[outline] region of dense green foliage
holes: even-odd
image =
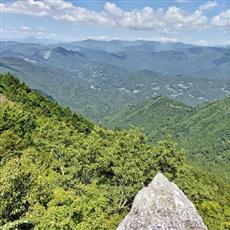
[[[68,109],[62,107],[33,91],[10,75],[0,75],[0,161],[0,225],[5,229],[99,229],[115,229],[118,224],[127,213],[137,191],[150,182],[158,171],[163,172],[169,179],[174,181],[188,196],[196,206],[210,230],[221,230],[230,228],[229,187],[219,178],[188,163],[181,152],[171,138],[169,137],[153,146],[148,144],[144,135],[137,128],[126,131],[105,129],[90,122],[81,116],[73,113]]]
[[[44,95],[49,95],[61,104],[70,107],[72,111],[80,112],[96,122],[104,123],[104,117],[110,115],[124,107],[135,104],[158,95],[162,95],[185,103],[192,106],[224,97],[230,93],[230,79],[220,77],[220,71],[215,70],[219,77],[210,78],[210,73],[205,77],[204,72],[200,73],[195,77],[190,77],[186,74],[185,76],[174,76],[171,71],[175,64],[167,71],[171,75],[167,76],[158,73],[146,70],[136,72],[134,71],[126,71],[116,66],[114,61],[111,66],[104,63],[89,63],[81,67],[77,65],[81,63],[77,54],[75,57],[72,55],[67,56],[53,50],[51,56],[47,61],[43,56],[38,56],[36,61],[34,54],[30,57],[23,53],[26,52],[26,48],[19,45],[20,52],[15,52],[15,47],[9,54],[9,47],[0,60],[0,72],[9,72],[15,75],[22,81],[29,85],[32,88],[40,90]],[[152,57],[145,57],[144,60],[153,62]],[[181,63],[179,68],[188,71]],[[167,69],[164,60],[162,63],[164,70]],[[137,58],[139,54],[129,54]],[[28,56],[26,60],[20,57]],[[133,68],[136,62],[131,62]],[[36,50],[36,48],[30,49],[28,50]],[[146,56],[146,52],[143,52],[144,56]],[[207,60],[209,58],[205,57],[203,59]]]
[[[142,128],[152,142],[160,139],[168,134],[172,134],[179,146],[187,150],[187,154],[189,159],[224,177],[225,179],[229,180],[230,176],[230,96],[216,101],[203,104],[194,108],[189,107],[183,104],[164,97],[156,97],[140,103],[136,105],[123,110],[111,116],[107,117],[107,124],[111,127],[119,127],[126,128],[132,125]]]
[[[141,102],[136,105],[132,106],[128,106],[127,108],[123,109],[117,113],[111,115],[106,117],[106,122],[108,126],[113,127],[118,127],[127,128],[133,125],[143,128],[148,136],[154,138],[161,138],[168,134],[168,128],[177,123],[187,114],[191,111],[191,107],[184,104],[162,96],[158,96]]]

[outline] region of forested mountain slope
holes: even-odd
[[[113,127],[119,127],[126,128],[133,125],[143,129],[151,141],[156,141],[168,134],[172,134],[179,145],[187,150],[189,158],[211,170],[229,179],[230,173],[230,98],[228,97],[217,101],[211,102],[192,108],[172,100],[161,97],[158,97],[147,100],[136,105],[123,110],[111,116],[107,117],[108,126]]]
[[[229,49],[226,47],[209,47],[195,46],[190,44],[176,43],[164,43],[140,40],[134,41],[122,41],[118,40],[108,41],[101,41],[88,40],[68,43],[47,45],[4,41],[0,42],[1,47],[0,56],[0,71],[5,73],[9,72],[15,75],[21,80],[31,87],[39,90],[46,95],[52,96],[58,103],[68,106],[71,110],[80,112],[96,122],[103,123],[105,117],[119,110],[123,107],[132,104],[136,104],[144,100],[161,95],[184,103],[193,106],[225,97],[230,95],[230,70],[229,66],[230,62]]]
[[[50,95],[60,104],[68,106],[71,110],[80,112],[97,122],[103,123],[105,117],[112,114],[116,111],[119,111],[122,107],[138,103],[142,101],[156,96],[161,95],[180,101],[192,106],[209,101],[215,100],[230,94],[230,87],[229,80],[217,79],[208,80],[199,78],[199,79],[180,76],[165,76],[155,72],[145,70],[135,73],[129,72],[112,65],[96,64],[91,66],[87,65],[83,67],[77,72],[69,70],[63,70],[61,65],[57,68],[49,66],[41,66],[36,63],[13,57],[1,57],[0,62],[1,72],[9,72],[13,74],[32,88],[37,89],[46,95]]]
[[[220,100],[213,102],[209,102],[197,107],[192,110],[190,114],[186,116],[178,123],[172,126],[175,136],[175,138],[180,145],[181,146],[189,150],[190,158],[197,162],[199,162],[207,168],[224,176],[228,179],[230,178],[230,97],[227,97]]]
[[[144,129],[148,135],[155,137],[163,137],[168,134],[168,128],[180,121],[185,115],[189,113],[192,108],[187,105],[162,96],[158,96],[141,102],[136,105],[130,106],[110,116],[106,117],[106,121],[108,126],[113,127],[118,127],[127,128],[133,125],[137,126]]]
[[[193,165],[187,163],[182,153],[170,138],[150,146],[142,133],[135,129],[126,131],[106,129],[94,124],[78,114],[74,114],[68,109],[60,107],[56,102],[49,100],[35,91],[30,90],[25,84],[21,84],[18,80],[10,75],[0,75],[0,158],[1,162],[0,173],[0,225],[5,229],[109,229],[115,229],[130,209],[131,202],[138,190],[151,181],[158,171],[162,172],[179,186],[194,203],[209,229],[213,230],[220,229],[228,229],[230,225],[229,218],[229,186],[222,179],[207,172]]]

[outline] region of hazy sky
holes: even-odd
[[[1,40],[12,40],[33,37],[45,39],[69,41],[86,39],[90,38],[95,39],[119,39],[128,40],[143,39],[164,41],[181,41],[183,42],[207,45],[222,44],[230,44],[230,1],[225,0],[221,1],[185,0],[163,0],[159,1],[151,0],[120,0],[114,1],[92,0],[1,0]]]

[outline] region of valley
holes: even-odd
[[[2,193],[6,202],[2,207],[7,215],[2,217],[2,224],[23,227],[28,222],[31,228],[35,226],[57,228],[52,222],[59,211],[58,199],[64,199],[67,203],[71,201],[74,205],[62,205],[70,215],[76,215],[74,200],[78,200],[82,205],[79,211],[81,218],[79,222],[74,218],[60,214],[59,220],[64,222],[69,218],[68,225],[71,229],[78,225],[80,230],[103,225],[103,229],[114,229],[129,210],[132,200],[139,189],[148,183],[158,171],[165,173],[168,178],[176,182],[194,203],[209,229],[217,230],[215,223],[221,223],[221,230],[228,226],[228,203],[230,151],[230,101],[229,48],[202,47],[180,43],[164,43],[141,41],[118,41],[102,42],[87,40],[79,42],[47,45],[13,42],[2,42],[0,62],[1,71],[0,96],[2,102],[0,111],[1,119],[1,142],[2,184],[14,188]],[[8,182],[8,167],[20,168],[17,164],[23,165],[23,170],[11,172],[16,178],[27,177],[29,169],[30,179],[23,180],[25,190],[21,190],[26,196],[20,196],[16,217],[11,209],[11,195],[15,200],[19,197],[10,194],[21,182]],[[31,191],[41,189],[44,201],[39,200],[40,195]],[[39,182],[38,169],[42,171],[44,182]],[[42,186],[52,187],[53,197]],[[31,194],[35,197],[36,205],[28,198]],[[85,192],[86,196],[78,195],[72,191]],[[113,208],[105,211],[104,202]],[[91,196],[95,197],[96,203],[91,203]],[[81,186],[80,191],[71,181]],[[98,214],[93,211],[99,205]],[[90,207],[91,211],[87,214],[86,207]],[[98,222],[91,222],[92,217]],[[46,205],[51,208],[43,210]],[[145,163],[140,165],[140,159]]]
[[[139,0],[125,1],[93,0],[2,0],[0,4],[0,202],[0,230],[190,230],[230,230],[230,26],[230,15],[229,0],[172,0],[159,1]]]
[[[27,83],[33,88],[38,89],[46,95],[49,95],[62,104],[69,106],[72,110],[81,112],[97,122],[102,123],[104,118],[109,115],[125,106],[135,104],[152,97],[162,95],[185,103],[191,106],[195,106],[202,103],[215,100],[230,95],[229,51],[227,48],[201,47],[179,43],[161,43],[145,41],[136,41],[130,42],[113,40],[108,42],[88,40],[79,42],[53,45],[48,46],[35,44],[12,42],[1,42],[2,51],[0,62],[2,72],[10,72],[15,74],[23,81]],[[206,64],[199,62],[205,58]],[[134,61],[133,57],[138,57]],[[159,63],[162,58],[162,64]]]
[[[229,184],[219,176],[186,160],[183,150],[177,147],[176,143],[169,137],[150,145],[144,135],[138,129],[122,130],[113,130],[101,127],[78,114],[58,105],[55,101],[43,96],[37,91],[32,90],[8,73],[7,75],[0,75],[0,97],[1,101],[0,114],[0,155],[1,159],[0,196],[0,224],[7,229],[32,229],[36,228],[47,229],[57,229],[61,228],[76,229],[115,229],[129,211],[136,193],[144,186],[148,184],[157,173],[161,172],[182,189],[195,206],[210,230],[226,230],[229,225]],[[174,101],[174,115],[181,110],[187,113],[188,107]],[[162,99],[167,101],[171,103],[170,99]]]

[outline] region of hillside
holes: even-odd
[[[193,109],[191,113],[183,118],[179,123],[173,125],[172,128],[175,134],[175,138],[178,143],[183,147],[189,150],[189,154],[191,159],[203,165],[210,170],[218,173],[228,179],[230,178],[230,119],[230,97],[226,97],[226,98],[213,102],[206,103]]]
[[[107,117],[107,124],[111,127],[118,127],[127,128],[132,125],[143,129],[151,141],[159,140],[168,134],[173,134],[174,139],[178,142],[179,146],[187,150],[188,150],[188,158],[213,171],[221,175],[228,179],[230,174],[229,166],[230,162],[230,144],[229,140],[230,134],[230,99],[229,97],[216,101],[203,104],[203,105],[192,108],[172,100],[161,97],[151,99],[147,100],[123,110],[111,116]]]
[[[180,121],[185,115],[189,113],[192,108],[182,103],[166,98],[167,97],[158,96],[141,102],[136,105],[128,107],[113,115],[106,117],[107,125],[111,127],[118,127],[127,128],[133,125],[143,128],[146,132],[147,135],[162,137],[168,134],[167,132],[168,127],[170,127],[174,124]]]
[[[122,41],[118,40],[108,41],[102,41],[87,40],[75,42],[48,45],[14,42],[0,42],[1,48],[0,68],[2,73],[10,72],[27,84],[32,88],[37,89],[46,95],[49,95],[59,103],[68,106],[71,110],[80,112],[96,122],[103,123],[106,116],[110,115],[124,107],[129,105],[136,104],[144,100],[161,95],[184,103],[193,106],[225,97],[230,95],[229,49],[225,47],[220,48],[216,47],[204,47],[180,43],[164,43],[140,40],[134,41]]]
[[[223,97],[230,94],[230,87],[229,80],[221,79],[215,79],[207,80],[207,79],[179,76],[167,76],[154,72],[145,70],[135,73],[121,69],[113,65],[103,64],[96,64],[83,66],[77,71],[67,70],[63,70],[64,66],[60,63],[57,67],[47,65],[41,65],[28,58],[10,57],[1,57],[0,62],[1,72],[9,72],[15,75],[21,80],[27,84],[32,88],[40,90],[43,93],[52,97],[61,104],[69,107],[74,111],[78,111],[82,113],[97,122],[103,123],[104,117],[112,114],[116,111],[119,111],[122,107],[138,103],[149,98],[161,95],[177,100],[192,106]]]
[[[169,138],[153,145],[148,144],[143,134],[135,129],[127,131],[106,129],[94,124],[78,114],[72,113],[69,109],[61,107],[55,102],[48,99],[37,92],[32,90],[15,78],[9,75],[0,75],[0,158],[1,162],[0,169],[0,225],[5,229],[109,229],[115,229],[130,209],[131,202],[139,189],[148,184],[159,171],[163,173],[178,185],[194,203],[210,230],[223,230],[229,228],[229,186],[220,178],[188,163],[174,142]]]

